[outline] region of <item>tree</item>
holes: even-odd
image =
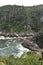
[[[31,29],[36,32],[38,32],[41,28],[42,27],[40,19],[37,15],[38,13],[37,12],[39,11],[34,10],[30,13],[32,14],[31,18],[32,20],[30,24],[31,25]]]

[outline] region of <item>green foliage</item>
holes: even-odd
[[[31,29],[36,32],[40,30],[41,29],[43,24],[40,19],[43,15],[43,6],[42,8],[43,5],[30,7],[19,6],[13,5],[14,6],[8,5],[0,7],[0,31],[5,32],[18,32],[25,31],[29,31],[30,28],[28,27],[31,26]]]
[[[7,65],[2,62],[0,62],[0,65]]]
[[[20,57],[22,58],[14,58],[14,56],[12,54],[10,57],[6,58],[6,59],[1,57],[0,64],[3,65],[41,65],[38,59],[40,58],[40,56],[36,54],[35,55],[33,51],[32,53],[30,52],[26,53],[25,53]],[[33,52],[33,56],[32,54]]]
[[[36,34],[35,34],[33,38],[35,42],[39,45],[40,48],[43,48],[43,29],[41,30]]]

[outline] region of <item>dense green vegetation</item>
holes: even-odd
[[[0,31],[5,32],[21,32],[22,30],[22,32],[26,31],[30,31],[30,26],[32,30],[36,32],[40,30],[42,28],[43,24],[43,18],[42,20],[43,16],[43,5],[36,6],[30,7],[19,6],[13,5],[14,6],[10,5],[8,5],[0,7]]]
[[[35,34],[33,38],[36,43],[38,44],[40,48],[43,48],[43,29],[42,29],[36,34]]]
[[[21,56],[21,58],[14,58],[14,56],[12,55],[7,58],[2,58],[2,57],[0,57],[0,65],[41,65],[41,62],[39,61],[40,56],[39,55],[35,54],[32,52],[32,53],[30,52],[29,53],[25,53]],[[33,54],[32,54],[33,53]]]

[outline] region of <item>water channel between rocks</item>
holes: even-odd
[[[21,44],[23,40],[21,39],[0,39],[0,56],[9,57],[7,56],[14,55],[16,57],[20,57],[24,52],[28,52],[29,50],[28,49],[23,47]]]

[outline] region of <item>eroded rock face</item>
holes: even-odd
[[[41,22],[43,22],[43,16],[40,18]]]
[[[24,40],[22,44],[25,48],[27,48],[31,50],[39,49],[39,46],[35,43],[34,43],[29,40]]]
[[[24,47],[29,49],[30,43],[30,41],[28,40],[24,40],[22,44]]]

